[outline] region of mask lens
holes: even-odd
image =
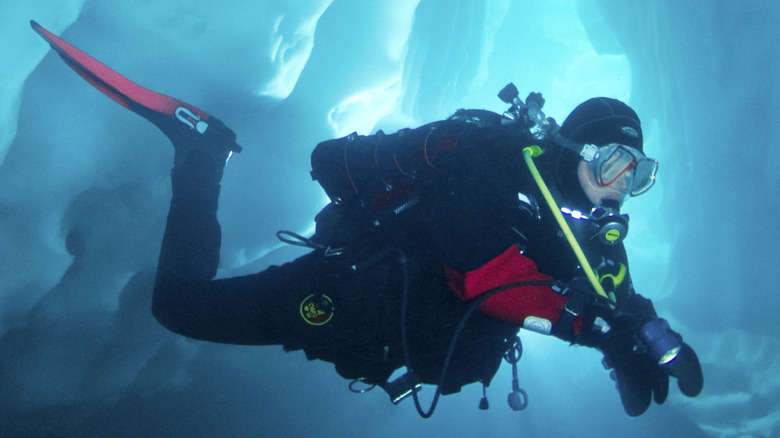
[[[620,180],[624,178],[622,186],[626,186],[625,194],[632,196],[638,196],[648,191],[655,182],[658,165],[657,161],[647,157],[636,149],[623,145],[613,143],[600,148],[598,157],[592,164],[600,186],[605,187],[611,186]]]
[[[638,196],[648,191],[653,185],[655,183],[658,166],[658,162],[655,160],[647,158],[642,158],[637,164],[633,187],[631,192],[631,196]]]
[[[600,151],[600,157],[601,163],[598,175],[599,183],[603,188],[613,184],[624,175],[628,172],[634,169],[637,165],[637,159],[633,154],[622,146],[616,145],[608,145]]]

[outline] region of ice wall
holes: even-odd
[[[361,0],[283,1],[50,2],[0,3],[2,62],[0,96],[0,436],[304,436],[486,435],[569,436],[574,429],[584,436],[771,436],[778,431],[774,310],[779,306],[770,281],[779,229],[773,222],[780,186],[776,116],[777,44],[769,36],[780,10],[772,1],[710,2],[548,1],[544,2],[411,0],[366,2]],[[532,397],[529,409],[516,415],[503,404],[512,376],[503,368],[489,390],[491,410],[477,411],[481,388],[469,386],[461,395],[444,398],[432,420],[417,419],[412,405],[392,406],[380,392],[352,395],[329,364],[307,362],[301,353],[285,354],[278,348],[242,348],[193,342],[165,332],[148,313],[151,285],[170,192],[171,147],[150,124],[99,94],[68,69],[27,26],[32,18],[141,84],[200,106],[235,128],[245,152],[231,160],[224,179],[219,215],[224,229],[222,276],[248,272],[295,255],[272,237],[278,228],[306,231],[324,196],[308,175],[308,153],[318,141],[352,132],[390,131],[442,118],[464,106],[503,111],[495,93],[511,80],[524,92],[542,91],[548,100],[546,112],[560,120],[578,103],[591,96],[608,95],[628,101],[644,119],[648,152],[662,161],[658,187],[629,205],[633,228],[628,243],[636,284],[700,352],[705,368],[705,393],[691,402],[674,389],[668,402],[636,420],[626,418],[597,353],[528,334],[520,381]]]
[[[780,235],[774,214],[780,206],[780,169],[776,165],[780,152],[776,119],[780,99],[777,86],[779,45],[770,33],[780,17],[780,7],[768,1],[720,2],[696,1],[677,3],[654,1],[636,7],[616,1],[601,1],[603,16],[620,40],[631,63],[634,82],[632,99],[643,116],[657,117],[661,125],[659,144],[668,151],[660,172],[666,183],[662,216],[672,240],[665,297],[659,304],[685,327],[702,353],[707,381],[703,395],[686,409],[712,436],[774,436],[780,433],[780,383],[776,376],[780,362],[773,352],[778,349],[776,309],[780,308],[780,298],[774,291],[773,274],[778,262],[776,250]]]

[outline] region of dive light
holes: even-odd
[[[682,348],[680,341],[672,334],[666,321],[660,318],[655,318],[643,325],[640,329],[638,334],[640,339],[648,349],[649,354],[660,365],[665,365],[670,363],[676,359]]]

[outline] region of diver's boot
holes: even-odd
[[[175,118],[156,112],[136,111],[157,126],[169,139],[175,148],[174,168],[171,173],[176,173],[193,152],[207,156],[214,166],[214,178],[218,183],[221,179],[225,165],[234,152],[239,152],[243,149],[236,142],[236,136],[235,132],[214,116],[210,116],[207,122],[201,119],[194,113],[184,107],[180,107],[175,110]]]

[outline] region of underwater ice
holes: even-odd
[[[780,302],[770,278],[777,264],[780,145],[777,140],[778,42],[768,34],[780,17],[780,7],[773,1],[714,2],[698,0],[676,4],[660,0],[637,3],[603,0],[523,2],[477,0],[188,2],[52,1],[0,4],[0,243],[0,435],[97,436],[345,436],[451,435],[588,436],[777,436],[780,432],[780,392],[776,310]],[[495,95],[510,80],[525,94],[536,90],[546,95],[545,113],[561,121],[578,102],[603,94],[628,101],[642,116],[648,153],[661,161],[658,187],[627,205],[632,218],[628,246],[636,290],[654,299],[657,308],[699,353],[705,371],[705,390],[696,400],[685,399],[674,386],[667,403],[634,420],[627,419],[597,353],[534,334],[522,334],[526,352],[520,364],[521,385],[530,395],[529,409],[513,414],[504,403],[512,379],[508,366],[500,370],[489,389],[490,411],[476,409],[482,391],[477,384],[442,400],[432,420],[419,420],[410,402],[394,408],[379,391],[354,396],[328,363],[307,362],[301,353],[284,354],[280,348],[242,348],[189,341],[167,332],[152,319],[149,309],[152,280],[170,194],[171,146],[150,124],[107,99],[70,71],[27,25],[31,18],[140,84],[198,105],[225,121],[237,132],[245,151],[232,159],[225,174],[220,209],[224,237],[221,275],[238,275],[295,257],[295,249],[281,248],[273,233],[282,228],[306,232],[325,198],[309,177],[309,152],[318,141],[355,132],[391,131],[443,118],[460,108],[506,109]]]

